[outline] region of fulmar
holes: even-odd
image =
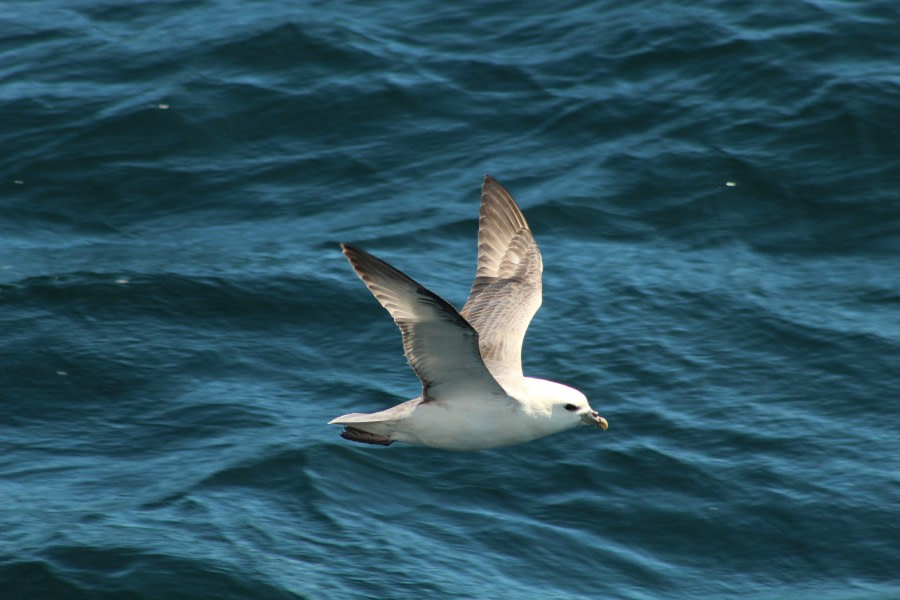
[[[514,199],[500,183],[488,174],[483,180],[478,235],[478,254],[476,275],[463,309],[459,312],[448,302],[387,263],[362,250],[343,242],[342,251],[359,277],[394,320],[401,331],[405,356],[422,384],[421,396],[375,413],[351,413],[333,419],[328,423],[345,426],[340,436],[352,441],[386,446],[398,442],[459,451],[473,451],[527,442],[586,423],[606,431],[608,425],[580,391],[556,382],[523,376],[520,352],[527,327],[542,302],[542,258],[531,231]]]

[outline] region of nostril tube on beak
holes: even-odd
[[[600,429],[605,431],[608,427],[608,422],[604,418],[600,416],[598,412],[592,409],[589,413],[582,414],[582,421],[586,424],[595,425]]]

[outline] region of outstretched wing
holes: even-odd
[[[496,377],[522,377],[521,350],[526,329],[542,302],[542,262],[540,252],[529,228],[519,208],[507,190],[488,174],[483,182],[478,237],[478,260],[476,276],[461,315],[478,331],[481,355],[490,372]]]
[[[478,333],[449,303],[385,262],[364,251],[347,244],[341,244],[342,250],[357,274],[381,304],[391,315],[401,331],[406,358],[422,383],[424,400],[493,395],[505,396],[504,392],[486,367],[479,351]]]

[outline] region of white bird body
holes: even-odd
[[[523,378],[517,382],[508,381],[508,394],[489,398],[475,394],[426,402],[419,397],[377,413],[352,413],[333,420],[333,424],[347,425],[395,441],[450,450],[476,450],[528,442],[575,426],[568,411],[560,412],[560,399],[572,400],[566,404],[587,404],[584,395],[570,387],[543,379]]]
[[[590,407],[585,396],[574,388],[546,380],[522,376],[521,347],[527,325],[541,303],[541,256],[527,223],[511,196],[497,181],[487,175],[482,188],[478,267],[469,297],[461,312],[404,274],[371,255],[344,243],[341,247],[356,272],[400,327],[407,359],[423,384],[422,396],[377,413],[351,413],[329,421],[346,427],[341,436],[357,442],[388,445],[395,441],[450,450],[477,450],[526,442],[582,424],[591,424],[605,430],[608,422]]]

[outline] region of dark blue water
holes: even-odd
[[[900,598],[900,36],[900,4],[892,1],[455,3],[417,2],[46,1],[4,1],[0,23],[0,597],[13,599],[330,598]],[[521,446],[469,454],[410,447],[376,448],[345,442],[326,421],[345,412],[378,410],[419,394],[418,383],[402,356],[399,333],[340,255],[338,241],[352,242],[373,251],[460,307],[474,274],[479,185],[484,172],[499,178],[520,202],[545,256],[544,303],[525,339],[525,373],[578,386],[611,424],[605,434],[579,429]]]

